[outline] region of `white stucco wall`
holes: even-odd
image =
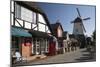
[[[40,14],[38,14],[39,20],[38,18],[39,22],[43,22],[42,23],[46,24],[46,23],[42,15]]]
[[[39,25],[39,31],[42,31],[42,32],[47,32],[47,33],[50,33],[50,31],[47,25],[45,20],[44,20],[44,17],[41,14],[38,14],[39,19],[38,20],[40,22],[38,25]],[[46,27],[45,26],[44,24],[46,24]],[[43,23],[43,24],[40,24],[40,23]],[[45,29],[46,28],[46,29]]]
[[[16,19],[17,21],[15,21],[15,26],[21,27],[18,23],[19,22],[21,25],[23,25],[23,21],[18,19]],[[19,21],[17,22],[17,21]]]
[[[38,25],[39,27],[39,31],[45,32],[45,25],[39,23]]]

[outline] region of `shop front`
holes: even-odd
[[[48,40],[49,36],[47,33],[38,31],[29,31],[32,35],[33,40],[33,44],[32,48],[33,52],[33,55],[44,55],[48,53],[49,39]]]
[[[11,36],[12,36],[11,40],[12,38],[11,42],[11,46],[12,60],[14,59],[12,58],[16,58],[17,59],[19,57],[26,57],[24,58],[29,57],[30,57],[32,53],[32,48],[31,50],[32,46],[32,35],[30,34],[25,30],[21,28],[15,27],[11,27]]]

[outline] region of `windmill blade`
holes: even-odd
[[[86,30],[82,21],[82,26],[85,33],[86,31]]]
[[[92,18],[89,17],[87,18],[81,19],[84,20],[88,20]]]
[[[78,7],[77,9],[76,7],[79,17],[81,17]]]

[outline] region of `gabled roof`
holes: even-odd
[[[49,24],[51,25],[51,29],[52,29],[54,35],[57,35],[57,28],[60,26],[63,32],[63,29],[61,23],[57,22],[54,24]]]
[[[60,26],[63,32],[62,24],[61,26],[61,24],[57,22],[58,23],[53,24],[49,24],[51,25],[51,29],[54,30],[58,28]]]
[[[43,15],[44,18],[51,32],[52,35],[52,30],[50,26],[50,23],[47,17],[47,16],[42,9],[37,6],[35,2],[31,2],[23,1],[15,1],[16,3],[24,7],[25,8],[26,8],[34,12],[39,13],[42,15]]]

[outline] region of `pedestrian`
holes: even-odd
[[[17,62],[21,60],[21,56],[19,52],[17,51],[15,52],[16,60]]]

